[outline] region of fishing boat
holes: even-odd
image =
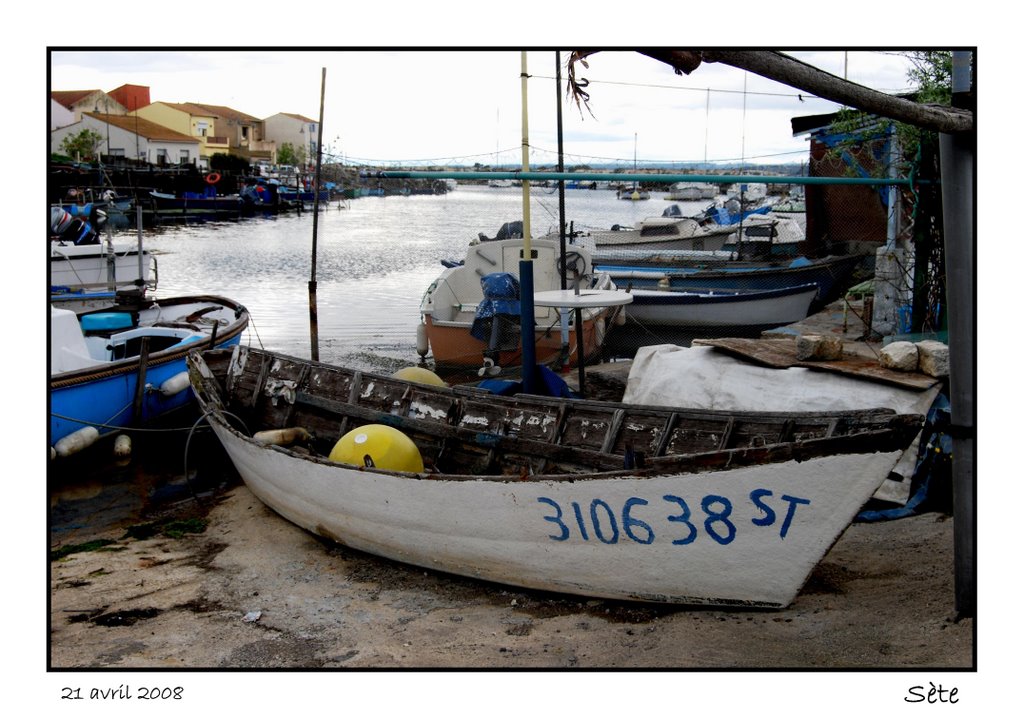
[[[50,443],[55,455],[67,456],[117,429],[137,427],[191,402],[184,357],[196,346],[221,347],[237,345],[250,317],[243,306],[222,297],[201,295],[142,301],[139,305],[118,305],[80,313],[50,305]]]
[[[619,250],[614,252],[602,251],[593,253],[593,261],[598,271],[606,272],[618,286],[640,289],[691,289],[769,290],[813,283],[819,288],[811,309],[822,306],[835,299],[847,286],[847,281],[854,269],[865,258],[861,255],[833,255],[813,259],[802,256],[794,258],[765,258],[758,260],[740,260],[735,252],[717,251],[701,252],[669,251],[658,253]]]
[[[617,195],[619,199],[634,201],[645,200],[649,200],[651,196],[650,191],[635,184],[631,187],[625,187],[618,190]]]
[[[435,364],[442,367],[498,367],[518,364],[521,360],[518,281],[519,263],[524,246],[521,226],[506,222],[506,239],[480,239],[470,244],[462,262],[443,261],[445,268],[426,290],[420,308],[422,322],[417,344],[421,355],[432,354]],[[606,308],[589,308],[581,311],[582,323],[577,328],[574,313],[568,313],[567,334],[561,333],[562,315],[558,308],[535,306],[536,360],[544,365],[564,358],[568,364],[577,364],[576,333],[582,330],[584,359],[595,353],[603,342],[607,322],[613,311]],[[560,289],[560,249],[557,242],[544,239],[532,240],[535,293]],[[588,250],[573,247],[567,256],[564,272],[569,282],[580,281],[586,289],[615,289],[607,274],[595,273]]]
[[[50,237],[50,300],[68,307],[110,304],[118,292],[144,293],[155,288],[157,281],[157,260],[137,242],[115,242],[109,232],[103,240],[90,224],[57,207],[52,207],[50,213],[51,218]]]
[[[626,310],[626,318],[646,325],[697,328],[743,329],[775,327],[806,319],[819,288],[814,282],[791,287],[763,290],[684,289],[674,290],[632,289],[633,301]]]
[[[680,201],[689,202],[715,198],[718,193],[718,188],[714,185],[707,183],[696,183],[678,182],[670,186],[663,199],[674,201]]]
[[[721,250],[726,243],[730,234],[731,229],[703,225],[694,218],[661,216],[647,218],[637,223],[636,228],[623,228],[617,225],[610,230],[592,230],[586,236],[587,241],[600,250],[612,250],[619,249],[652,251],[675,250]]]
[[[239,346],[231,351],[192,352],[188,359],[192,386],[203,413],[249,490],[273,511],[310,532],[352,548],[411,565],[508,585],[608,599],[750,608],[782,608],[791,603],[818,562],[887,475],[920,428],[923,418],[884,410],[774,414],[681,409],[524,396],[502,397],[471,389],[420,384]]]
[[[617,192],[617,196],[619,199],[635,201],[650,199],[650,191],[641,187],[634,181],[631,187],[620,187]],[[637,135],[635,132],[634,137],[634,174],[637,170],[637,157],[636,153]]]

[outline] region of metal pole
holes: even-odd
[[[561,100],[561,84],[560,51],[555,51],[556,71],[556,115],[557,123],[558,173],[564,173],[562,105]],[[566,252],[565,217],[565,182],[563,178],[558,181],[559,197],[559,225],[560,255],[564,269]],[[568,287],[564,270],[560,278],[560,287],[563,291]]]
[[[566,231],[565,208],[565,180],[561,178],[558,182],[559,206],[559,253],[561,270],[559,274],[560,288],[564,291],[567,287],[566,268]],[[556,114],[558,159],[557,166],[559,174],[564,172],[563,120],[562,116],[560,51],[555,51],[556,73]],[[560,325],[563,357],[567,367],[569,352],[568,348],[569,320],[567,313],[562,312],[560,318]],[[577,312],[577,336],[580,328],[579,316]],[[580,388],[582,394],[582,382]]]
[[[939,134],[944,236],[947,273],[947,300],[949,309],[950,389],[954,517],[955,608],[958,617],[973,617],[975,611],[977,576],[975,560],[976,507],[975,444],[976,407],[974,398],[976,375],[974,360],[976,348],[975,263],[975,218],[974,191],[976,132],[958,134]],[[953,106],[971,107],[971,52],[953,52]]]
[[[534,323],[534,290],[530,220],[530,195],[529,180],[523,179],[522,184],[523,222],[523,233],[524,245],[519,265],[520,275],[521,336],[522,352],[522,388],[524,393],[534,393],[534,376],[536,368],[536,355]],[[522,136],[522,168],[525,173],[529,170],[529,144],[527,94],[527,51],[521,51]]]
[[[310,280],[308,284],[309,296],[311,359],[319,362],[318,335],[318,325],[316,291],[317,240],[320,169],[322,155],[321,146],[326,76],[325,66],[322,70],[322,80],[319,117],[317,149],[316,182],[314,189],[314,205],[311,272]],[[301,204],[301,195],[299,199]]]

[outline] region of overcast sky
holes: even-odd
[[[51,86],[53,90],[113,89],[125,83],[149,86],[152,101],[195,102],[227,106],[262,119],[280,111],[319,117],[322,73],[325,67],[324,149],[354,162],[520,163],[522,130],[521,53],[517,50],[452,50],[297,51],[273,50],[257,52],[207,50],[149,51],[55,51],[50,54]],[[588,58],[590,67],[577,66],[577,76],[589,79],[590,107],[582,111],[555,90],[556,54],[554,48],[527,52],[530,166],[554,162],[557,157],[557,103],[561,96],[566,164],[620,161],[625,164],[663,161],[718,161],[779,162],[805,159],[806,139],[792,137],[792,117],[834,111],[838,106],[720,63],[703,65],[689,76],[677,75],[665,64],[632,51],[603,51]],[[895,51],[846,51],[839,49],[791,54],[821,69],[878,90],[893,92],[908,88],[906,60]],[[569,52],[562,50],[563,89]]]

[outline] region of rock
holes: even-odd
[[[915,344],[907,341],[897,341],[883,347],[880,353],[880,365],[884,368],[908,372],[916,371],[918,366],[918,349]]]
[[[930,376],[938,378],[949,376],[949,349],[947,345],[935,340],[924,340],[916,344],[919,359],[918,364],[920,371]]]
[[[797,338],[796,345],[796,359],[801,360],[820,360],[828,361],[841,359],[843,351],[842,341],[839,337],[820,335],[805,335]]]

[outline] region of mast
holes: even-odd
[[[536,358],[534,323],[534,289],[530,219],[530,190],[529,181],[524,179],[522,183],[523,223],[523,235],[524,243],[519,265],[522,357],[522,388],[525,393],[533,393]],[[522,169],[524,173],[529,171],[529,145],[527,91],[527,51],[521,51],[522,159]]]
[[[318,333],[318,322],[316,292],[317,288],[316,274],[317,256],[317,237],[320,184],[320,173],[322,157],[322,135],[326,73],[326,66],[322,70],[322,79],[318,131],[316,173],[314,191],[314,207],[311,270],[310,279],[308,283],[309,301],[311,352],[311,359],[319,362]],[[298,197],[301,205],[301,196]]]

